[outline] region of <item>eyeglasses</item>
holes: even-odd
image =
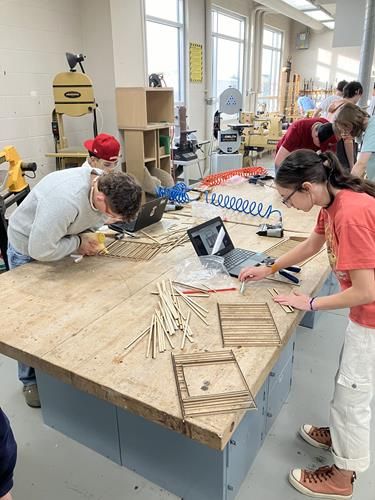
[[[298,191],[300,190],[300,186],[299,186],[291,192],[287,197],[281,199],[282,203],[287,206],[288,206],[289,201],[294,194]]]
[[[93,158],[101,168],[108,169],[115,168],[118,164],[118,160],[112,161],[108,161],[103,159],[97,158],[98,157],[92,155],[91,158]]]

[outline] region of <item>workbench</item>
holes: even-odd
[[[0,352],[36,368],[44,422],[115,461],[137,472],[186,500],[233,500],[250,466],[289,392],[292,374],[295,329],[303,316],[302,311],[287,315],[266,291],[270,284],[266,282],[248,284],[243,296],[237,291],[211,294],[209,299],[201,299],[209,311],[207,327],[195,316],[190,319],[195,341],[186,348],[187,352],[222,350],[222,344],[217,313],[217,302],[226,303],[256,301],[268,301],[284,345],[276,347],[232,348],[257,404],[258,410],[188,418],[183,422],[169,351],[159,354],[156,359],[145,359],[145,343],[141,343],[127,354],[122,363],[116,363],[116,357],[122,354],[125,346],[148,325],[159,297],[152,295],[157,281],[175,277],[176,267],[194,254],[193,246],[189,243],[166,254],[160,253],[150,261],[138,262],[107,257],[86,257],[77,265],[70,258],[54,263],[34,262],[1,275],[0,299],[2,306],[2,327],[0,333]],[[324,251],[303,266],[301,291],[315,295],[326,282],[325,294],[330,292],[329,270],[327,256]],[[245,217],[241,223],[227,222],[226,226],[236,246],[261,252],[274,244],[276,239],[256,236],[252,217]],[[289,230],[293,224],[299,236],[313,227],[316,214],[305,214],[289,209],[286,220]],[[276,190],[247,185],[241,188],[250,197],[271,200],[275,208],[283,209]],[[159,223],[146,230],[156,236],[163,226]],[[289,291],[292,286],[271,282],[281,291]],[[180,219],[193,225],[200,222],[182,214]],[[238,281],[228,277],[237,286]]]

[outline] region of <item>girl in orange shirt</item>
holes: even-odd
[[[331,402],[329,427],[316,427],[307,423],[301,426],[300,435],[311,445],[321,449],[331,449],[334,464],[314,471],[295,469],[290,472],[289,479],[292,485],[303,494],[318,498],[325,497],[339,499],[348,499],[352,497],[353,483],[357,473],[364,471],[369,467],[370,459],[369,449],[371,413],[370,407],[375,379],[375,184],[361,179],[343,171],[335,155],[329,152],[318,154],[309,150],[298,150],[288,156],[281,165],[276,175],[276,186],[285,205],[307,212],[315,206],[321,207],[316,226],[310,237],[295,248],[276,260],[272,267],[263,266],[246,268],[241,271],[239,279],[256,281],[264,278],[280,269],[299,263],[316,254],[326,244],[331,265],[341,285],[341,291],[331,296],[313,297],[298,293],[276,296],[274,301],[306,311],[350,308],[349,321],[336,377],[334,395]]]

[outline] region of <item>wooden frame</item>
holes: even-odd
[[[304,237],[293,236],[279,242],[265,250],[263,253],[271,257],[276,259],[280,257],[289,251],[293,249],[302,242],[308,238]],[[317,255],[324,250],[322,250],[315,255],[298,264],[302,266],[312,259]]]
[[[140,231],[144,236],[152,241],[152,243],[144,242],[138,242],[126,240],[116,240],[110,243],[99,255],[106,255],[110,257],[126,258],[134,260],[150,260],[160,252],[167,253],[179,246],[183,245],[189,241],[189,239],[185,228],[179,228],[158,236],[157,238],[142,230]]]
[[[290,313],[296,312],[295,311],[295,310],[292,306],[288,305],[280,304],[279,302],[279,304],[285,312]],[[275,288],[269,288],[268,291],[271,295],[273,297],[279,295],[279,291]]]
[[[127,241],[121,241],[115,240],[106,247],[105,251],[100,252],[100,255],[104,255],[110,257],[125,258],[139,261],[140,260],[149,260],[159,253],[161,249],[160,245],[139,242]]]
[[[212,352],[204,352],[187,354],[171,355],[181,409],[182,415],[184,420],[189,417],[222,413],[229,413],[240,410],[256,409],[256,405],[248,385],[234,354],[232,350]],[[188,366],[203,366],[213,364],[222,364],[224,363],[233,365],[234,370],[238,370],[242,381],[243,387],[235,391],[212,394],[197,396],[191,396],[189,391],[184,372],[184,368]]]
[[[223,343],[223,347],[252,347],[259,346],[263,347],[272,346],[280,346],[282,343],[276,324],[268,304],[264,303],[254,303],[248,304],[244,303],[232,304],[218,304],[218,312],[221,332]]]

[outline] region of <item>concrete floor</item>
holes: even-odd
[[[19,456],[15,477],[14,500],[171,500],[177,497],[69,439],[43,424],[40,410],[28,408],[24,403],[20,385],[16,376],[16,362],[0,355],[1,404],[11,420],[19,447]],[[314,468],[330,462],[330,453],[313,448],[297,437],[296,432],[301,423],[327,424],[329,402],[333,387],[333,379],[336,369],[344,331],[347,321],[346,312],[322,313],[314,330],[298,328],[292,391],[287,402],[276,421],[244,482],[236,500],[302,500],[303,496],[289,486],[287,476],[289,469],[295,466],[306,466]],[[355,485],[354,500],[373,500],[375,488],[374,464],[368,472],[361,474]]]

